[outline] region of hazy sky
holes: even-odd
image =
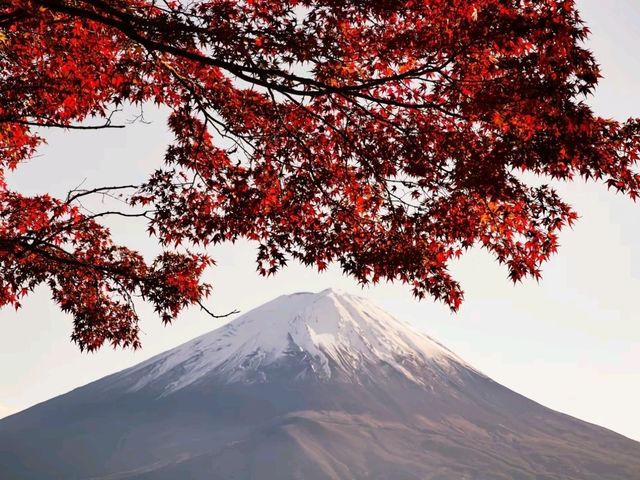
[[[395,316],[408,320],[432,335],[493,379],[547,406],[640,440],[640,310],[640,205],[607,191],[602,185],[578,183],[559,188],[582,216],[574,228],[563,233],[561,250],[545,268],[543,281],[514,286],[506,279],[506,272],[481,250],[468,253],[453,268],[466,290],[466,300],[459,314],[451,315],[446,308],[427,300],[418,303],[403,285],[381,285],[363,290],[333,267],[321,275],[295,264],[268,280],[255,275],[254,247],[244,243],[210,250],[218,264],[207,275],[215,290],[208,304],[219,313],[237,308],[245,311],[283,293],[320,290],[332,286],[371,298]],[[82,354],[69,340],[72,319],[58,311],[44,288],[28,298],[20,311],[0,310],[0,417],[15,412],[140,361],[223,324],[194,309],[184,314],[172,327],[164,328],[148,308],[142,308],[143,350],[136,352],[105,349],[95,354]],[[11,178],[12,185],[24,191],[63,193],[86,179],[86,186],[139,181],[158,164],[169,136],[159,112],[146,112],[151,124],[135,124],[124,130],[94,133],[82,132],[52,134],[41,155],[17,171]],[[592,30],[591,44],[606,76],[591,103],[601,115],[621,118],[640,114],[639,82],[640,60],[635,53],[640,42],[640,9],[635,0],[578,0],[578,4]],[[153,254],[154,248],[144,234],[144,225],[111,223],[115,238]]]

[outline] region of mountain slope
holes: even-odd
[[[487,378],[435,341],[360,298],[329,290],[314,294],[298,294],[279,297],[219,329],[140,364],[0,421],[0,477],[4,479],[117,479],[130,480],[199,479],[314,480],[337,479],[403,479],[640,480],[640,444],[606,430],[544,408]]]

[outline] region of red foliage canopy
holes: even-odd
[[[88,128],[85,119],[108,116],[115,105],[154,102],[170,108],[169,126],[174,136],[161,167],[127,197],[131,205],[149,207],[149,229],[168,250],[150,265],[135,251],[114,244],[99,219],[80,208],[77,197],[95,192],[74,192],[64,199],[24,196],[0,181],[0,305],[15,304],[38,284],[48,283],[56,302],[75,317],[74,341],[91,350],[108,341],[115,345],[138,345],[137,319],[131,296],[143,295],[168,323],[185,306],[200,303],[210,290],[199,279],[209,260],[205,255],[177,254],[172,248],[184,242],[194,248],[244,237],[259,243],[258,268],[261,274],[272,274],[291,257],[323,270],[332,261],[363,283],[389,279],[408,283],[418,297],[430,294],[457,309],[463,292],[447,271],[448,262],[473,245],[481,244],[507,265],[514,282],[526,275],[540,276],[540,265],[557,249],[557,231],[576,217],[550,187],[529,187],[518,173],[522,170],[559,179],[597,178],[635,198],[640,184],[635,168],[640,140],[637,120],[620,123],[596,116],[583,101],[599,80],[598,65],[582,44],[588,33],[571,0],[189,0],[0,0],[0,175],[31,156],[41,141],[34,127]]]

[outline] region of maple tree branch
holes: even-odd
[[[148,215],[154,212],[153,210],[147,210],[147,211],[135,213],[129,213],[117,211],[105,211],[91,214],[86,216],[86,220],[93,220],[101,217],[110,216],[118,216],[126,218],[146,218],[150,220],[153,218]]]
[[[240,311],[236,309],[225,314],[215,314],[211,311],[199,300],[195,302],[201,309],[211,317],[216,319],[220,319],[224,318],[240,313]]]
[[[21,20],[27,17],[28,15],[26,11],[17,8],[13,11],[5,14],[0,15],[0,25],[4,27],[8,26]]]
[[[323,96],[336,93],[353,94],[392,82],[404,80],[420,76],[429,73],[437,73],[442,71],[452,60],[457,55],[452,55],[444,65],[431,66],[425,65],[411,69],[405,72],[378,78],[373,78],[354,85],[346,85],[336,86],[317,80],[292,74],[279,69],[263,68],[235,63],[205,55],[196,50],[191,50],[172,44],[164,43],[145,37],[136,30],[136,24],[141,23],[151,27],[157,27],[149,19],[125,13],[96,0],[84,2],[117,18],[112,18],[89,10],[76,7],[59,0],[33,0],[37,3],[53,11],[86,18],[115,28],[128,37],[151,51],[159,51],[226,70],[244,81],[281,92],[307,97]],[[265,80],[263,76],[273,76],[308,87],[302,90]],[[416,104],[416,108],[438,107],[437,105],[423,104]]]
[[[10,123],[29,126],[52,128],[58,128],[72,130],[91,130],[114,129],[126,128],[124,125],[113,125],[108,122],[101,125],[75,125],[52,122],[38,122],[23,120],[0,120],[0,123]]]
[[[117,190],[138,189],[140,185],[123,185],[121,186],[111,186],[99,187],[92,189],[74,189],[69,192],[65,201],[68,205],[69,204],[78,199],[87,196],[98,193],[103,194],[103,193]]]
[[[52,243],[43,241],[39,239],[34,239],[36,243],[26,240],[26,238],[14,238],[10,239],[0,239],[0,246],[4,249],[9,249],[16,246],[24,250],[41,256],[49,260],[59,263],[76,266],[109,274],[131,276],[123,270],[104,265],[80,261],[72,253],[65,250],[61,247]],[[47,249],[58,251],[59,255],[54,254]]]

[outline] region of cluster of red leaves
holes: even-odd
[[[0,307],[9,304],[19,308],[21,299],[41,283],[48,284],[53,298],[63,310],[73,314],[74,330],[72,337],[82,348],[97,349],[106,340],[115,345],[138,347],[139,343],[137,317],[132,296],[137,293],[152,303],[164,322],[169,322],[186,306],[197,302],[209,292],[207,286],[198,284],[197,280],[209,262],[206,257],[194,255],[190,256],[167,253],[160,255],[151,265],[147,265],[141,255],[124,247],[116,246],[110,241],[108,231],[89,216],[81,214],[77,207],[47,196],[27,197],[5,190],[0,193],[0,208],[2,212],[0,227]]]
[[[596,62],[582,44],[588,33],[571,0],[361,0],[349,3],[330,0],[174,0],[0,0],[0,143],[2,168],[14,168],[33,153],[39,140],[33,131],[35,125],[71,127],[92,116],[106,116],[114,105],[152,101],[168,107],[175,140],[168,148],[164,164],[130,198],[132,205],[152,206],[149,230],[168,248],[183,243],[202,245],[247,238],[259,243],[258,271],[270,275],[292,258],[322,270],[333,261],[363,283],[389,279],[408,283],[419,298],[429,294],[457,309],[463,296],[460,287],[447,271],[449,262],[473,245],[482,245],[508,266],[512,280],[540,275],[540,265],[556,250],[558,230],[575,220],[575,214],[549,187],[528,187],[519,171],[569,180],[576,176],[599,179],[635,199],[640,187],[636,166],[640,136],[639,123],[633,119],[623,124],[597,117],[583,101],[600,78]],[[75,340],[92,349],[105,341],[137,345],[136,316],[129,296],[136,291],[154,303],[166,322],[208,292],[198,279],[208,258],[167,254],[148,267],[137,253],[112,244],[105,229],[68,202],[23,196],[2,185],[0,226],[1,302],[14,303],[37,283],[49,283],[56,301],[76,318]]]

